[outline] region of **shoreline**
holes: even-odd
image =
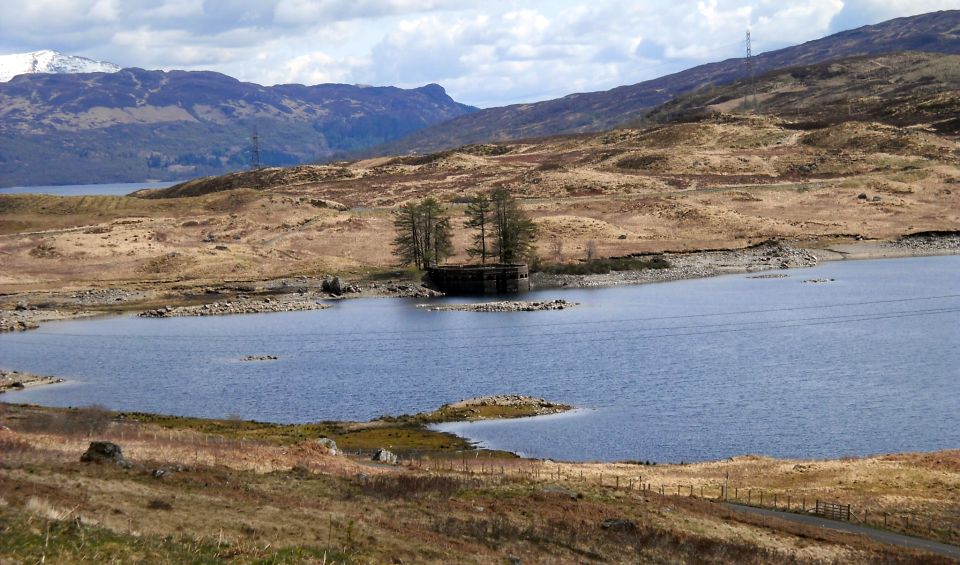
[[[143,282],[131,283],[117,287],[45,292],[15,292],[1,296],[9,306],[0,310],[0,333],[37,329],[42,323],[124,313],[135,313],[144,317],[168,317],[172,315],[222,315],[324,309],[318,302],[362,298],[428,298],[443,296],[420,282],[402,279],[378,280],[360,276],[355,283],[341,282],[339,277],[290,276],[285,278],[243,283],[224,282],[217,285],[199,282],[191,286],[178,284],[168,288]],[[735,274],[760,273],[773,270],[811,268],[825,261],[865,260],[958,255],[960,251],[960,232],[942,234],[922,234],[902,237],[892,241],[828,241],[794,242],[767,241],[739,249],[660,253],[672,265],[668,268],[583,275],[550,275],[539,272],[531,274],[532,291],[571,288],[596,288],[688,280]]]
[[[66,382],[65,378],[38,375],[30,373],[15,371],[0,370],[0,395],[9,391],[18,391],[35,387]]]

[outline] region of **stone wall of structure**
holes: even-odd
[[[434,267],[428,270],[431,279],[445,294],[500,294],[521,292],[530,290],[529,273],[527,265],[523,264],[516,264],[506,265],[499,264],[495,265],[470,265]]]

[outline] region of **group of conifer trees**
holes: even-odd
[[[536,236],[536,226],[520,209],[516,201],[506,189],[498,188],[489,195],[481,194],[474,195],[467,204],[464,227],[475,230],[466,253],[473,257],[479,257],[484,264],[491,260],[506,264],[524,262],[533,249],[533,243]],[[394,225],[398,234],[394,240],[394,253],[404,264],[413,265],[420,269],[440,264],[453,253],[452,237],[453,229],[451,219],[436,199],[429,197],[417,202],[410,202],[403,205],[395,212]]]

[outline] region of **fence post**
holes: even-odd
[[[774,509],[777,509],[778,505],[778,496],[779,495],[775,494],[773,503]]]
[[[748,505],[751,504],[752,504],[752,489],[748,489]]]
[[[760,494],[760,499],[759,504],[762,508],[763,504],[763,492],[761,489]]]

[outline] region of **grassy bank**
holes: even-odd
[[[960,451],[831,461],[784,461],[755,457],[690,465],[574,464],[520,459],[487,452],[487,458],[454,456],[444,450],[424,451],[398,465],[383,465],[365,456],[332,455],[309,438],[338,430],[330,424],[294,426],[111,413],[100,409],[66,410],[0,404],[0,467],[0,562],[76,562],[109,557],[119,562],[356,563],[506,563],[515,556],[524,563],[589,562],[819,563],[841,561],[883,563],[947,563],[946,559],[869,541],[862,537],[736,513],[712,502],[719,484],[750,485],[769,494],[804,491],[809,497],[894,504],[936,517],[943,531],[960,530],[953,506],[960,479]],[[80,463],[80,456],[93,438],[118,442],[133,467]],[[399,452],[403,436],[380,436],[392,439]],[[380,423],[382,434],[399,428]],[[683,496],[669,494],[683,484]]]

